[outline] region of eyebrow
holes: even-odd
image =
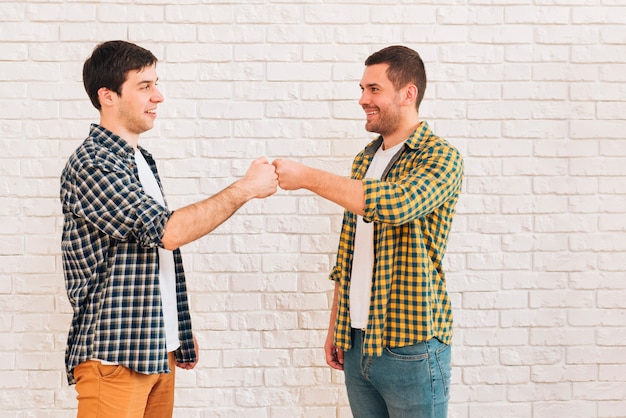
[[[139,85],[148,84],[156,84],[159,80],[158,76],[155,80],[143,80],[137,83],[138,87]]]
[[[377,83],[369,83],[364,86],[369,88],[373,87],[379,87],[381,86]],[[364,88],[363,85],[359,83],[359,86],[362,88]]]

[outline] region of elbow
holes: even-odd
[[[181,237],[179,232],[178,225],[176,221],[172,222],[176,212],[172,212],[171,216],[166,223],[163,232],[161,239],[161,244],[164,249],[172,251],[177,249],[181,247],[181,246],[185,244],[181,241]]]
[[[366,207],[364,202],[357,203],[348,201],[342,202],[337,201],[336,203],[340,204],[345,210],[356,215],[361,216],[365,216],[365,211]]]
[[[172,251],[178,249],[180,246],[175,241],[168,239],[164,236],[161,241],[162,247],[167,250]]]
[[[166,229],[161,239],[161,244],[164,249],[172,251],[177,249],[183,244],[179,241],[181,240],[176,239],[175,235],[170,231],[169,232],[167,228]]]
[[[363,208],[357,208],[352,212],[359,216],[364,217],[365,215],[365,209]]]

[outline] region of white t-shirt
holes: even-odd
[[[367,328],[374,263],[374,222],[364,223],[362,216],[357,216],[352,269],[351,274],[349,299],[351,327],[363,329]],[[365,178],[373,178],[380,179],[390,161],[403,145],[405,140],[395,146],[385,150],[380,145],[366,173]]]
[[[167,352],[175,351],[181,345],[178,336],[178,318],[176,294],[176,276],[173,252],[162,248],[158,248],[159,256],[159,279],[165,328]],[[163,205],[165,205],[164,199],[155,177],[151,170],[149,165],[143,156],[140,151],[136,150],[135,157],[140,181],[147,194]]]

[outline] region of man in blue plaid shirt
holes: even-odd
[[[419,120],[418,111],[426,86],[426,75],[423,62],[417,52],[402,46],[392,46],[372,54],[365,62],[365,69],[360,85],[362,92],[359,103],[366,114],[366,130],[380,134],[358,154],[353,162],[351,178],[342,177],[287,160],[275,160],[280,187],[289,190],[304,188],[345,207],[336,264],[329,277],[336,283],[327,340],[325,344],[326,361],[333,368],[343,370],[351,409],[356,418],[446,418],[449,397],[452,325],[452,314],[442,262],[463,178],[463,160],[458,151],[446,141],[434,134],[427,123]]]
[[[150,51],[125,41],[110,41],[98,45],[83,65],[83,81],[90,100],[100,113],[100,123],[91,125],[89,135],[70,157],[62,173],[60,197],[64,216],[62,243],[62,255],[67,294],[73,309],[73,316],[67,342],[66,365],[68,382],[76,385],[79,418],[114,418],[171,417],[173,412],[175,368],[192,369],[198,360],[198,347],[192,332],[184,272],[179,248],[207,234],[225,221],[248,200],[270,196],[276,191],[277,177],[274,167],[264,158],[254,160],[244,176],[212,197],[174,211],[168,209],[154,159],[139,143],[139,136],[153,127],[159,105],[164,99],[157,87],[156,58]]]

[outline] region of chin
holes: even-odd
[[[379,133],[377,127],[375,126],[373,126],[368,123],[366,123],[365,126],[366,131],[374,133]]]

